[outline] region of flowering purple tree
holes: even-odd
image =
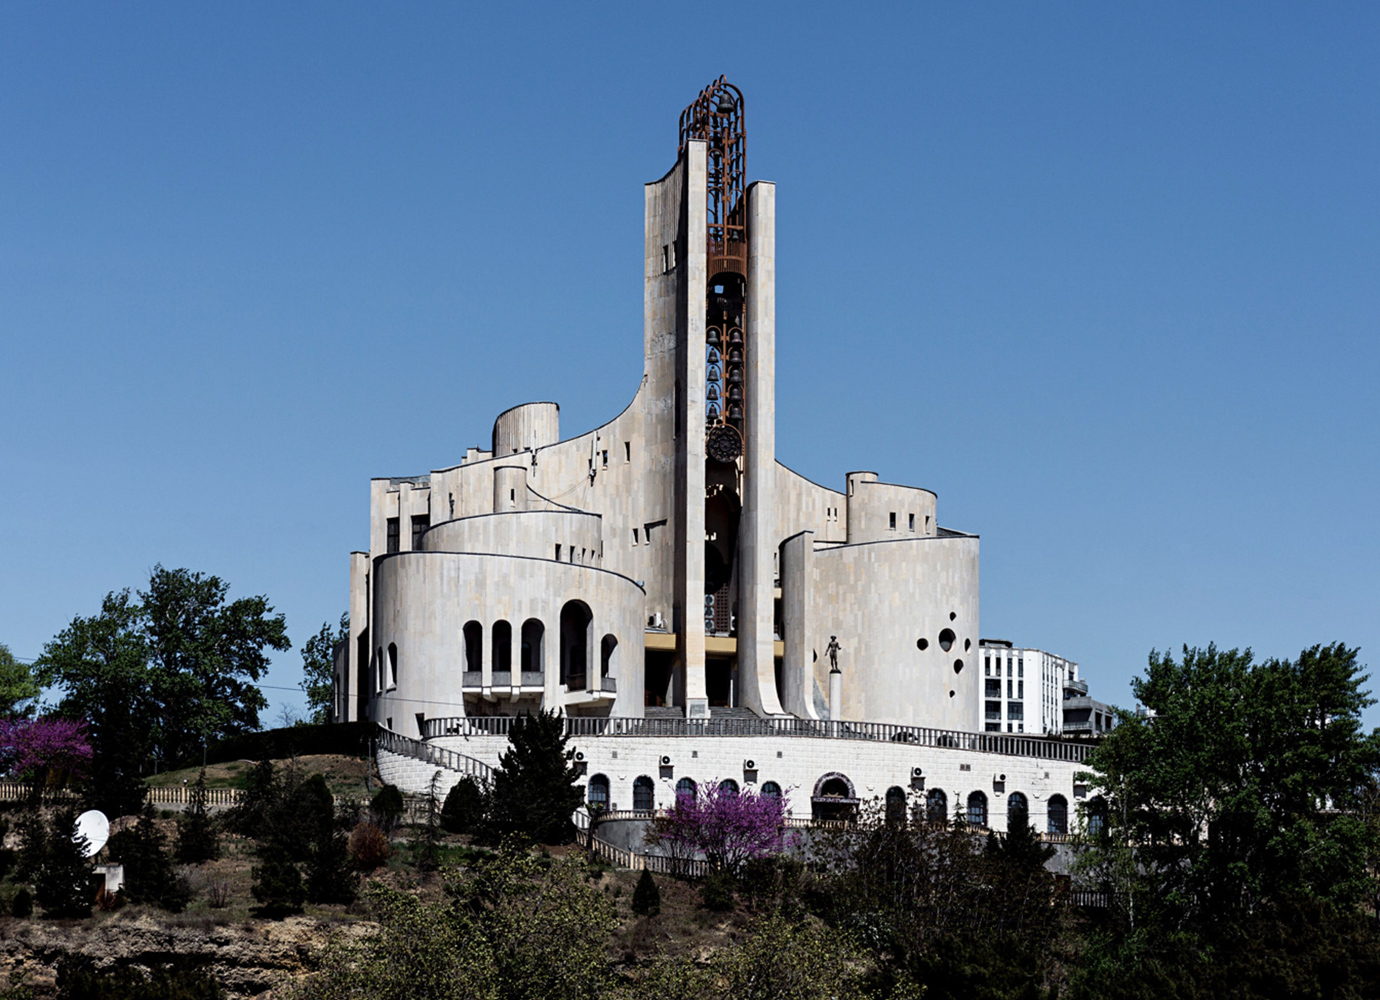
[[[678,794],[674,805],[657,822],[652,835],[654,840],[666,846],[673,857],[685,859],[699,853],[715,868],[734,873],[748,860],[781,851],[783,847],[783,822],[787,807],[785,797],[767,796],[730,786],[726,788],[715,781],[702,785],[693,793],[685,792]]]
[[[44,782],[53,773],[76,777],[84,775],[92,757],[92,750],[88,741],[85,723],[53,718],[45,718],[37,720],[0,719],[0,772],[11,778]]]

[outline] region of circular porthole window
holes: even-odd
[[[927,650],[929,644],[928,639],[922,637],[917,640],[917,648],[922,651]]]
[[[952,611],[949,614],[949,620],[952,621],[956,620],[956,612]]]
[[[956,635],[951,629],[945,628],[939,634],[938,638],[939,644],[943,651],[948,652],[952,647],[956,639]]]
[[[953,663],[953,669],[956,674],[961,673],[964,667],[964,661],[961,659],[955,659]]]

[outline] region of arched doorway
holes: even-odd
[[[817,781],[812,799],[812,815],[815,820],[851,820],[855,816],[859,800],[856,795],[851,780],[839,772],[831,772],[824,775]]]
[[[543,651],[545,624],[538,619],[532,618],[523,623],[521,633],[520,671],[524,674],[540,674],[544,671]],[[538,677],[534,682],[542,683]]]
[[[585,690],[587,683],[587,670],[589,650],[590,624],[592,620],[592,612],[584,602],[572,599],[563,606],[560,617],[561,649],[560,670],[562,683],[572,690]]]

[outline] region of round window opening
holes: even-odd
[[[948,652],[952,647],[956,639],[956,635],[951,629],[945,628],[939,633],[938,640],[943,651]]]
[[[917,640],[917,648],[922,651],[926,650],[929,645],[928,639],[922,637]]]
[[[949,614],[949,620],[952,621],[956,620],[956,612],[952,611]]]
[[[953,669],[956,674],[960,674],[964,667],[964,661],[961,659],[955,659],[953,663]]]

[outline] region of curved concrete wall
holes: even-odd
[[[500,458],[526,450],[534,450],[559,442],[559,405],[553,402],[533,402],[513,407],[499,415],[495,422],[492,435],[492,452],[495,458]]]
[[[444,522],[431,527],[422,537],[421,543],[423,551],[440,552],[499,554],[549,560],[555,560],[555,545],[561,545],[561,561],[599,565],[601,549],[601,518],[595,514],[553,510],[518,510],[509,513],[487,514]]]
[[[463,628],[472,619],[484,627],[484,674],[489,675],[493,623],[506,620],[512,627],[511,661],[515,671],[520,661],[521,626],[534,617],[546,626],[541,655],[544,677],[543,708],[561,708],[569,714],[613,714],[637,717],[643,715],[644,592],[626,577],[591,567],[529,558],[462,553],[417,551],[383,557],[375,561],[371,643],[376,652],[396,645],[396,682],[389,686],[385,668],[385,691],[377,692],[379,666],[371,671],[375,692],[370,701],[370,717],[410,737],[420,734],[414,718],[465,715],[461,684],[465,665]],[[609,633],[619,641],[610,675],[617,681],[616,699],[592,699],[584,692],[566,691],[559,681],[559,641],[561,608],[570,600],[582,600],[592,612],[587,664],[597,683],[600,642]]]
[[[934,536],[937,532],[936,516],[937,497],[933,492],[919,488],[878,482],[876,474],[871,472],[854,472],[847,475],[847,540],[849,544],[913,537]]]
[[[815,683],[827,698],[830,667],[826,653],[830,635],[837,635],[840,644],[839,665],[843,675],[843,718],[968,731],[979,731],[979,704],[978,539],[945,537],[818,548],[815,552],[809,645],[819,658],[813,662]],[[950,649],[944,650],[945,629],[954,633]],[[925,639],[925,650],[918,648],[919,639]]]

